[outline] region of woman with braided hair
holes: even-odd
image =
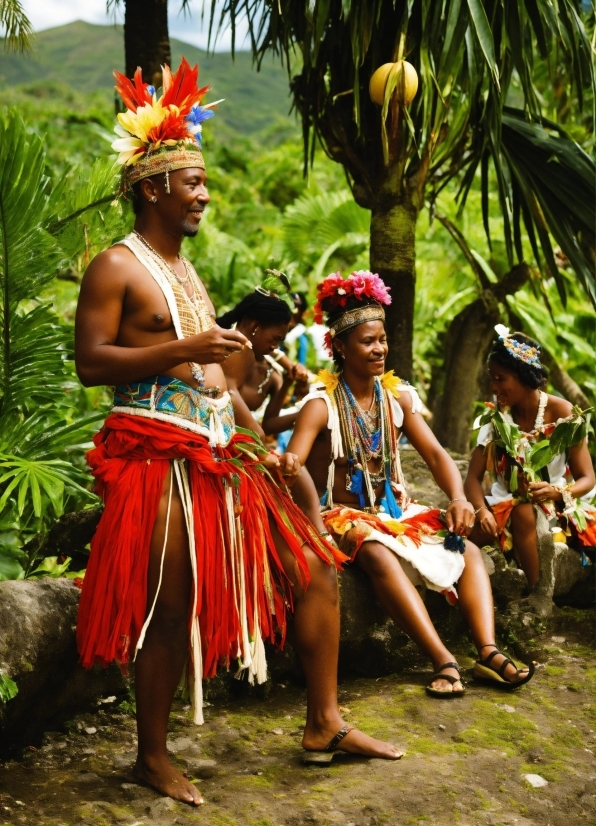
[[[498,538],[505,553],[513,550],[531,588],[537,583],[540,569],[539,560],[536,512],[539,507],[556,529],[561,529],[581,551],[596,545],[596,508],[591,504],[596,494],[594,473],[586,441],[586,415],[563,398],[544,393],[548,373],[540,361],[540,344],[519,332],[511,333],[502,325],[496,325],[498,335],[488,359],[491,388],[497,404],[489,404],[479,423],[481,427],[472,456],[465,484],[466,494],[475,511],[475,527],[470,537],[478,544],[490,543]],[[490,492],[486,497],[481,484],[487,469],[493,478]],[[539,442],[542,447],[542,460],[535,449]]]
[[[307,377],[307,371],[302,365],[293,363],[278,349],[288,332],[293,312],[285,300],[269,290],[257,287],[254,292],[247,295],[233,308],[217,319],[218,326],[228,330],[235,324],[236,330],[243,333],[252,344],[252,350],[236,354],[224,362],[224,370],[233,400],[237,421],[241,426],[254,430],[256,424],[259,435],[279,433],[292,426],[297,414],[281,416],[277,412],[281,407],[291,385],[296,381],[304,381]],[[265,410],[261,426],[257,425],[253,415],[269,397],[270,403]]]

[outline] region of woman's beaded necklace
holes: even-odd
[[[389,419],[386,399],[379,380],[375,378],[372,403],[369,411],[363,411],[345,380],[342,374],[334,393],[338,411],[343,443],[347,452],[348,464],[348,471],[346,475],[346,490],[352,491],[354,471],[362,471],[371,508],[375,508],[376,502],[375,488],[387,479],[387,471],[391,461],[390,429],[388,425]],[[381,458],[381,470],[377,473],[371,473],[368,467],[370,460]]]

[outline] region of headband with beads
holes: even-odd
[[[539,358],[540,348],[520,342],[510,336],[509,328],[503,325],[499,324],[494,328],[507,351],[516,359],[536,368],[541,369],[542,365]]]

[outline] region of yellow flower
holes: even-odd
[[[146,103],[143,107],[139,107],[135,112],[129,111],[118,114],[118,120],[122,127],[131,135],[139,139],[146,144],[148,143],[148,133],[154,128],[160,124],[168,114],[168,110],[157,103],[153,105]]]
[[[324,385],[328,395],[331,395],[337,387],[339,382],[338,374],[332,372],[327,369],[321,369],[317,376],[317,380]]]
[[[398,387],[401,383],[401,379],[394,375],[394,371],[390,370],[382,375],[381,379],[381,383],[384,389],[393,395],[396,399],[399,398],[400,394],[398,391]]]

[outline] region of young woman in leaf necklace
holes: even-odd
[[[540,360],[540,344],[519,332],[511,334],[507,328],[497,324],[498,337],[487,360],[491,386],[497,404],[478,434],[477,447],[473,451],[465,484],[465,491],[475,510],[475,526],[470,538],[481,546],[498,538],[504,551],[513,551],[532,588],[537,583],[540,569],[535,507],[541,507],[550,519],[558,518],[560,528],[581,551],[596,547],[596,509],[590,504],[596,495],[594,472],[585,437],[585,417],[566,400],[544,392],[548,374]],[[541,472],[542,480],[527,483],[526,474],[517,471],[526,464],[528,453],[537,442],[547,442],[553,434],[557,421],[569,418],[578,419],[576,427],[569,428],[569,439],[563,432],[562,451],[555,454]],[[506,422],[517,426],[512,437],[513,452],[518,454],[516,460],[504,449],[494,422],[496,414],[500,414]],[[493,478],[490,494],[485,495],[481,484],[488,469]]]

